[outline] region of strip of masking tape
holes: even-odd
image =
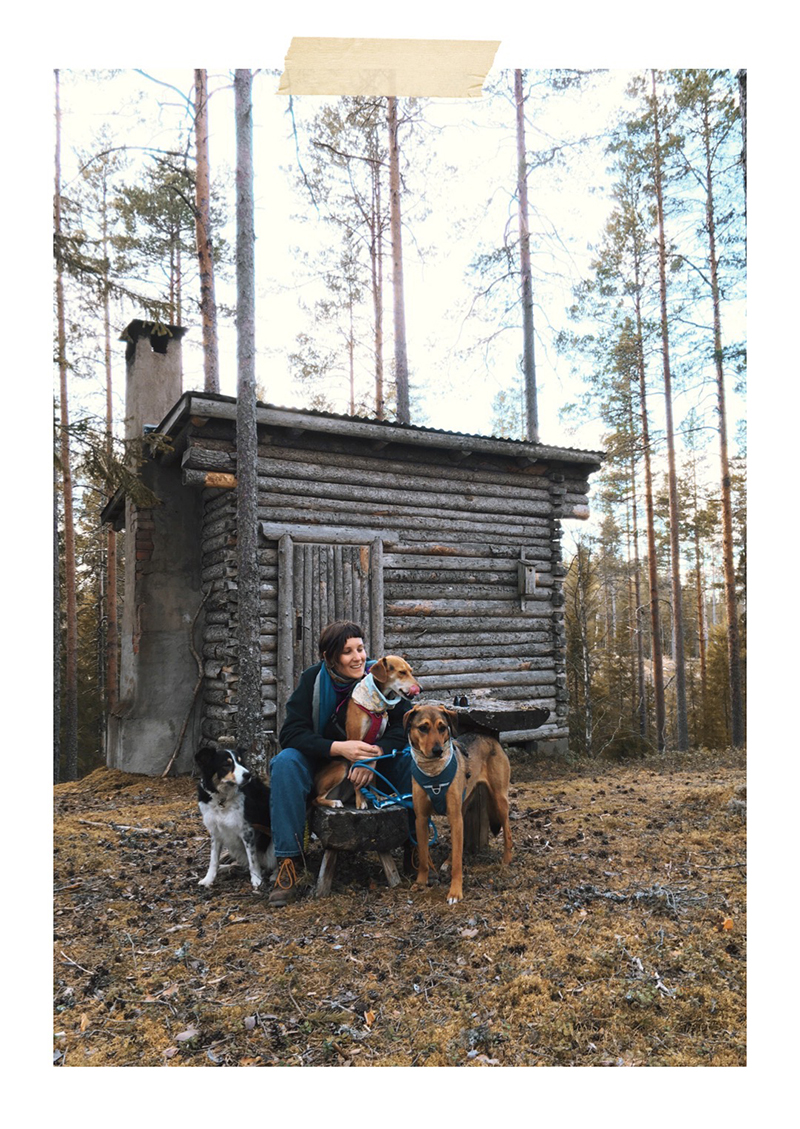
[[[378,39],[293,37],[285,61],[285,69],[280,82],[278,94],[481,98],[483,85],[501,41],[473,40]]]

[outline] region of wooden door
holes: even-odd
[[[279,729],[283,721],[285,705],[303,670],[318,661],[318,641],[322,629],[333,620],[350,619],[361,625],[368,654],[377,658],[383,650],[383,604],[382,541],[378,538],[368,543],[349,543],[345,541],[314,541],[301,539],[296,532],[288,532],[279,538],[278,601],[277,721]]]

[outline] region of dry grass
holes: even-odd
[[[514,860],[502,873],[498,845],[466,863],[465,901],[449,908],[443,887],[412,894],[409,882],[389,891],[377,857],[341,858],[332,897],[271,911],[240,870],[225,872],[210,892],[195,885],[205,870],[209,850],[189,779],[161,780],[101,769],[79,782],[55,787],[55,1051],[58,1066],[328,1065],[333,1066],[740,1066],[745,1064],[745,765],[741,757],[703,752],[680,760],[639,762],[635,766],[514,764],[512,789]],[[439,820],[439,859],[443,859],[447,831]],[[321,856],[314,843],[308,861],[315,872]]]

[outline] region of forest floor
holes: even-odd
[[[210,849],[190,778],[159,779],[99,768],[81,781],[55,786],[54,1063],[59,1066],[743,1066],[746,1061],[746,788],[744,755],[704,752],[625,765],[512,760],[513,863],[502,871],[499,841],[465,863],[465,900],[448,907],[445,885],[414,893],[409,880],[389,890],[377,856],[341,857],[331,898],[316,901],[310,893],[288,908],[272,910],[241,869],[225,870],[209,892],[196,884],[206,869]],[[446,821],[438,820],[437,860],[445,859]],[[314,841],[307,859],[315,874],[322,854]]]

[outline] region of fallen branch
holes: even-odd
[[[70,958],[62,951],[60,951],[60,954],[68,964],[72,965],[78,968],[89,975],[95,975],[91,970],[85,968],[74,961]]]
[[[77,821],[83,825],[93,826],[120,831],[130,831],[143,834],[159,835],[168,833],[163,829],[149,828],[130,825],[122,825],[112,822],[91,821],[83,819]]]

